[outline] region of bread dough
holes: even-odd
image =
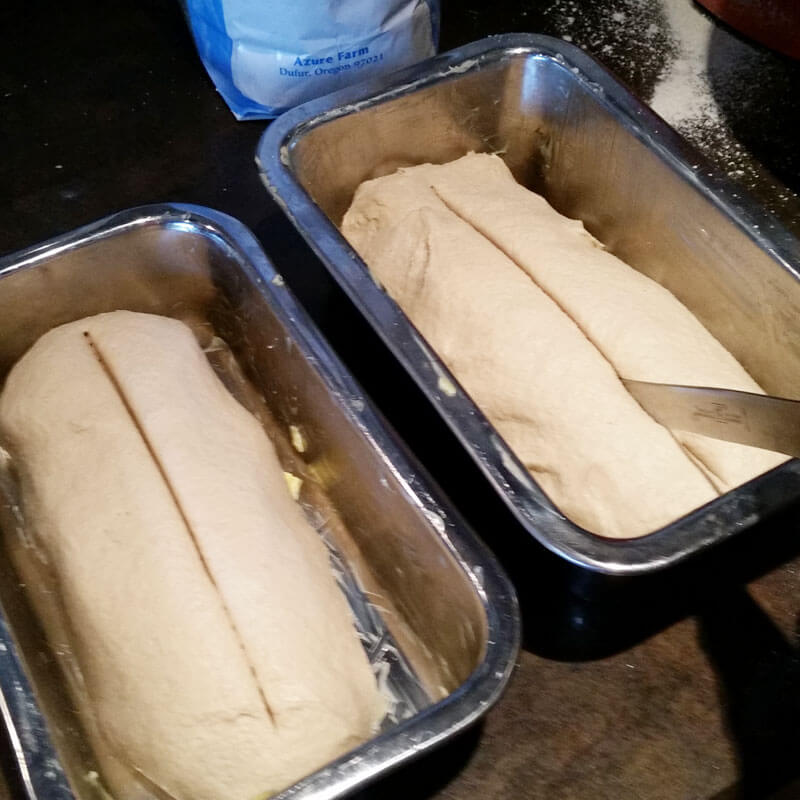
[[[364,258],[375,275],[441,357],[559,509],[579,525],[609,537],[636,537],[656,529],[717,496],[711,484],[666,430],[653,421],[627,393],[612,368],[566,314],[505,254],[449,210],[413,169],[362,184],[343,222],[343,233]]]
[[[661,383],[719,387],[759,393],[763,390],[682,303],[666,289],[603,249],[602,245],[587,232],[580,221],[561,216],[540,196],[519,185],[501,158],[486,154],[472,154],[444,166],[427,165],[418,169],[446,205],[503,251],[542,288],[575,322],[622,376],[631,379]],[[704,466],[719,492],[725,492],[788,460],[785,455],[678,430],[673,435]]]
[[[127,771],[177,798],[192,800],[246,799],[275,793],[355,746],[373,733],[386,710],[345,602],[332,575],[325,546],[290,497],[273,448],[257,421],[232,398],[212,371],[189,329],[177,320],[128,312],[115,312],[64,325],[43,336],[12,370],[0,399],[0,432],[19,472],[24,513],[36,547],[53,571],[97,728],[104,745]],[[110,788],[120,800],[146,795],[142,785],[131,781]]]
[[[573,520],[600,534],[629,537],[641,535],[674,520],[714,496],[700,489],[670,445],[655,449],[609,399],[624,389],[619,381],[596,382],[598,367],[587,364],[601,360],[618,375],[639,380],[762,391],[739,364],[670,292],[607,252],[578,222],[558,214],[539,196],[518,185],[501,158],[474,153],[444,165],[420,165],[361,185],[345,218],[341,230],[462,383],[559,508]],[[673,435],[688,460],[700,468],[718,493],[725,492],[783,462],[787,456],[676,430]],[[540,314],[541,299],[522,310],[531,292],[522,292],[523,279],[546,294],[593,347],[589,350],[554,332],[565,330],[563,319],[556,328]],[[511,298],[493,298],[493,291],[500,284],[520,287]],[[507,266],[499,271],[497,253],[503,254],[519,275],[513,279]],[[546,432],[541,421],[559,417],[558,428]],[[425,297],[434,290],[443,292],[440,299]],[[671,467],[661,465],[667,451]]]

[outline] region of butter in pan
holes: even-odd
[[[306,517],[323,538],[322,560],[328,560],[349,604],[364,651],[388,709],[376,739],[324,766],[288,790],[290,796],[337,797],[407,758],[476,718],[483,706],[465,698],[472,684],[484,701],[496,696],[510,669],[518,635],[513,596],[491,559],[482,562],[470,543],[453,540],[454,520],[427,493],[421,498],[409,486],[416,480],[371,416],[369,408],[307,324],[249,234],[231,219],[200,208],[158,207],[123,213],[53,243],[7,259],[0,270],[0,304],[13,322],[3,339],[2,370],[4,374],[39,334],[65,322],[116,309],[160,314],[165,324],[193,330],[207,358],[230,392],[255,416],[272,442]],[[21,652],[25,669],[0,672],[10,734],[20,742],[16,757],[29,797],[100,797],[109,785],[115,794],[160,797],[174,792],[146,775],[124,777],[122,787],[111,779],[105,739],[93,727],[99,718],[83,697],[80,649],[69,646],[74,616],[61,614],[62,604],[45,559],[4,559],[0,596],[15,641],[4,642],[3,655],[18,667]],[[7,551],[24,551],[34,533],[15,499],[15,481],[6,479],[2,524]],[[427,582],[451,587],[413,610]],[[160,622],[157,611],[137,619],[145,640]],[[206,737],[214,726],[194,719],[185,736]],[[506,599],[499,617],[488,597],[501,587]],[[209,639],[209,659],[232,660]],[[152,680],[166,686],[178,677],[159,673]],[[32,607],[47,616],[45,638]],[[148,686],[141,670],[130,679]],[[424,735],[418,729],[421,713],[426,718]],[[492,658],[499,647],[505,667]],[[404,746],[406,734],[415,740],[414,748]],[[263,786],[259,793],[274,793],[276,787]],[[22,574],[14,570],[14,562],[26,565]],[[186,597],[188,607],[197,607],[196,598]],[[220,673],[220,695],[228,676]],[[431,613],[441,625],[430,629]],[[495,628],[499,644],[487,638]],[[78,291],[78,283],[98,291]],[[187,325],[163,319],[172,315]],[[257,625],[260,610],[251,609]]]

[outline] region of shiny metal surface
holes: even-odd
[[[785,229],[742,196],[738,189],[709,167],[693,149],[585,53],[562,41],[535,35],[507,35],[482,40],[394,75],[392,85],[363,84],[303,105],[280,118],[265,132],[256,154],[266,186],[367,319],[413,377],[532,537],[573,563],[604,574],[629,575],[651,572],[678,562],[752,526],[800,497],[800,464],[792,461],[654,533],[636,540],[614,541],[590,534],[569,522],[552,504],[392,300],[371,279],[363,263],[336,228],[359,182],[392,171],[399,166],[451,160],[470,150],[499,152],[521,183],[544,195],[558,211],[581,220],[614,253],[675,293],[771,394],[792,396],[800,381],[800,245]],[[442,376],[456,391],[442,392]]]
[[[221,336],[227,347],[214,351],[215,368],[233,354],[246,386],[255,387],[284,466],[305,477],[301,499],[309,514],[316,515],[343,573],[351,574],[365,591],[377,591],[397,614],[397,622],[375,621],[374,649],[382,649],[381,633],[388,628],[402,662],[411,666],[425,693],[407,693],[400,701],[421,710],[403,721],[388,721],[380,735],[281,794],[281,798],[337,798],[449,737],[479,718],[499,695],[512,670],[519,641],[519,617],[513,590],[489,552],[474,538],[399,449],[361,393],[290,295],[250,233],[233,218],[199,207],[163,205],[122,212],[83,229],[0,260],[0,379],[40,334],[59,323],[121,307],[179,317],[208,337]],[[33,800],[102,797],[90,752],[58,667],[59,655],[49,649],[8,558],[0,558],[0,706],[27,794]],[[11,503],[0,504],[0,523],[7,548],[20,522]],[[303,438],[302,453],[291,446],[290,430]],[[238,372],[222,369],[235,383]],[[430,703],[424,696],[444,698]]]
[[[621,378],[623,384],[648,413],[667,428],[689,431],[714,438],[748,445],[800,457],[800,401],[741,391],[715,388],[644,382]]]

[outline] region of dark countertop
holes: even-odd
[[[482,536],[511,568],[523,600],[526,646],[506,695],[479,728],[378,785],[368,797],[506,798],[669,798],[800,797],[800,663],[797,628],[800,605],[800,548],[791,542],[792,518],[774,543],[748,542],[715,565],[587,602],[567,590],[568,573],[543,553],[528,553],[521,559],[511,520],[445,439],[435,445],[415,432],[431,413],[406,379],[386,364],[386,354],[266,194],[257,177],[253,156],[264,122],[236,123],[204,73],[176,1],[143,0],[129,4],[24,2],[9,0],[0,7],[0,254],[14,251],[127,207],[164,200],[208,205],[236,216],[257,233],[269,255],[363,385]],[[714,106],[681,121],[681,130],[717,165],[800,234],[800,154],[796,133],[800,119],[800,65],[748,42],[707,17],[701,18],[709,37],[707,85]],[[553,0],[444,3],[441,46],[448,49],[494,32],[529,31],[569,37],[603,62],[648,102],[681,54],[662,0]]]

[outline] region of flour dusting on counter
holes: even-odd
[[[631,86],[636,94],[732,179],[754,195],[755,200],[792,227],[800,215],[800,197],[780,182],[782,173],[792,174],[798,156],[783,143],[780,120],[794,103],[797,70],[794,63],[733,33],[691,0],[612,0],[588,6],[579,0],[554,0],[543,13],[546,31],[586,49]],[[755,137],[753,131],[756,124],[760,131]]]
[[[751,75],[769,73],[773,54],[736,37],[690,0],[660,0],[674,54],[664,68],[650,100],[653,109],[703,152],[730,177],[760,195],[769,211],[779,213],[797,203],[797,195],[774,179],[752,156],[736,131],[737,127],[735,115],[763,114],[767,112],[752,98]]]
[[[714,26],[713,21],[695,8],[690,0],[663,0],[663,7],[675,50],[675,57],[662,75],[651,101],[651,107],[675,127],[683,123],[704,120],[708,122],[719,122],[719,113],[709,86],[707,71],[709,46]]]

